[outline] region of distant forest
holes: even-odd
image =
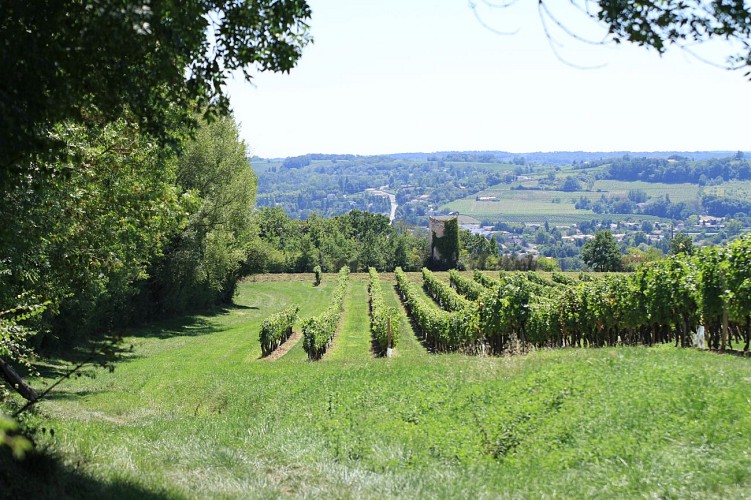
[[[713,183],[719,183],[734,180],[751,180],[751,162],[745,159],[745,153],[739,152],[732,157],[714,158],[702,161],[693,161],[678,155],[673,155],[667,158],[654,158],[625,156],[621,159],[611,160],[605,160],[580,164],[578,168],[588,168],[606,163],[607,167],[604,171],[602,178],[627,181],[661,182],[666,183],[693,183],[703,186]]]

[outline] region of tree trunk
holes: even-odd
[[[32,402],[36,401],[37,397],[37,393],[15,372],[15,370],[2,359],[0,359],[0,370],[2,373],[4,379],[22,396],[29,401]]]
[[[690,344],[690,340],[689,321],[687,317],[683,317],[683,330],[681,334],[681,347],[688,347]]]

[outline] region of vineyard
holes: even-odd
[[[344,310],[344,302],[350,282],[349,268],[343,267],[338,274],[337,283],[328,307],[322,313],[307,318],[302,321],[303,348],[310,360],[320,360],[332,345],[336,334],[340,327],[342,314]],[[385,356],[388,349],[393,349],[399,343],[401,316],[396,307],[387,305],[385,295],[382,289],[380,276],[372,267],[369,271],[368,290],[368,306],[373,353],[378,356]],[[292,336],[293,326],[298,318],[299,305],[293,305],[264,319],[259,334],[259,340],[263,356],[268,356]],[[313,285],[317,287],[321,284],[322,276],[320,269],[316,269]]]
[[[367,274],[323,274],[317,287],[314,274],[261,276],[240,285],[235,305],[211,315],[196,315],[130,332],[126,342],[134,347],[114,369],[67,381],[55,397],[41,404],[28,423],[41,429],[34,438],[51,456],[29,462],[46,464],[38,473],[0,462],[0,488],[9,498],[20,492],[36,498],[159,498],[320,496],[333,497],[636,497],[743,497],[751,486],[750,429],[751,369],[748,360],[662,344],[648,348],[621,345],[648,341],[629,338],[621,327],[621,343],[602,334],[603,349],[541,349],[517,356],[480,356],[476,353],[513,351],[514,337],[524,332],[526,345],[599,345],[590,335],[538,339],[544,301],[569,305],[578,296],[594,301],[596,290],[647,284],[645,275],[597,277],[571,274],[376,273],[373,269]],[[715,268],[718,282],[731,279],[733,266],[739,265],[739,247],[716,251],[715,262],[703,257],[703,267],[688,258],[653,268],[654,276],[697,270],[695,293]],[[299,335],[301,326],[320,325],[329,313],[339,317],[333,328],[317,329],[309,344],[327,347],[313,362]],[[722,294],[713,306],[728,312],[728,344],[738,335],[737,303]],[[50,359],[41,368],[43,378],[64,368],[64,360]],[[496,321],[485,311],[490,297],[504,303]],[[530,292],[514,302],[506,291],[513,287]],[[273,348],[282,342],[286,348],[280,357]],[[30,382],[42,387],[47,378]],[[393,357],[382,355],[391,345]]]
[[[488,353],[497,355],[530,348],[599,347],[652,345],[671,342],[684,348],[693,344],[695,332],[704,327],[706,342],[713,349],[740,348],[748,352],[751,336],[751,238],[742,238],[725,247],[704,247],[694,256],[677,255],[640,268],[635,273],[572,276],[556,272],[547,277],[532,271],[492,275],[476,270],[471,277],[451,269],[446,280],[427,269],[422,270],[421,286],[398,267],[394,275],[398,295],[417,334],[427,348],[434,352]],[[349,269],[342,268],[331,302],[325,312],[302,321],[303,345],[310,360],[320,359],[332,344],[339,324],[349,280]],[[399,342],[400,310],[385,304],[380,278],[376,270],[370,269],[368,280],[368,306],[373,355],[382,356]],[[297,309],[289,308],[266,319],[259,338],[265,356],[290,336]],[[320,274],[316,274],[315,283],[320,283]]]
[[[309,358],[313,360],[320,359],[330,346],[337,329],[343,309],[343,303],[348,284],[349,274],[349,268],[342,268],[339,273],[336,289],[334,293],[329,307],[320,315],[309,318],[303,322],[302,329],[304,341],[303,346]],[[320,283],[317,272],[316,282]]]
[[[216,316],[197,316],[132,333],[133,354],[119,363],[115,372],[70,381],[59,397],[43,402],[28,424],[55,428],[54,434],[43,431],[34,437],[52,462],[40,472],[0,461],[0,487],[12,497],[22,491],[36,497],[196,497],[215,496],[502,497],[634,497],[742,497],[751,486],[750,432],[751,368],[747,359],[686,349],[700,325],[711,348],[748,349],[751,320],[751,239],[740,239],[726,247],[701,248],[695,256],[677,255],[630,273],[612,274],[459,271],[408,273],[349,272],[262,276],[242,285],[234,307]],[[66,363],[52,360],[39,371],[56,374]],[[180,460],[165,461],[163,449]]]
[[[699,151],[703,144],[748,144],[739,124],[748,96],[712,70],[694,74],[667,51],[707,44],[710,65],[751,71],[751,0],[628,2],[537,2],[537,11],[522,11],[514,0],[453,2],[188,1],[3,1],[0,119],[0,499],[346,499],[751,498],[751,151]],[[565,39],[600,46],[635,44],[666,56],[665,71],[634,57],[605,74],[583,74],[547,65],[594,54],[563,47]],[[488,37],[531,23],[532,29],[518,37]],[[665,143],[674,151],[613,151]],[[588,151],[551,151],[572,141]]]
[[[397,270],[396,277],[401,297],[427,344],[439,351],[458,350],[504,353],[512,341],[519,341],[523,347],[598,347],[622,345],[651,345],[673,341],[677,346],[691,346],[693,332],[704,326],[709,346],[718,350],[740,344],[747,352],[751,333],[751,238],[738,239],[726,248],[709,247],[701,249],[695,256],[677,255],[641,268],[634,273],[609,275],[593,278],[582,274],[580,281],[555,272],[550,280],[536,273],[502,273],[495,278],[476,270],[473,281],[454,271],[450,272],[450,285],[423,269],[423,287],[436,304],[427,304],[401,270]]]

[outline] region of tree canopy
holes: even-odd
[[[683,233],[678,233],[670,240],[670,254],[675,255],[683,253],[689,255],[693,255],[694,251],[693,241],[690,235]]]
[[[676,46],[695,55],[697,45],[714,40],[723,40],[727,42],[726,60],[722,64],[730,69],[749,68],[751,64],[751,6],[743,0],[670,0],[639,2],[624,0],[573,0],[563,7],[548,0],[539,0],[537,4],[541,21],[552,48],[557,54],[558,41],[554,38],[560,32],[589,44],[599,44],[628,42],[653,49],[662,55],[670,46]],[[604,37],[597,39],[582,31],[577,20],[567,19],[562,10],[571,7],[604,26],[606,32]],[[519,0],[505,0],[501,2],[482,0],[486,6],[507,8]],[[470,4],[475,9],[475,2]]]
[[[669,0],[657,2],[636,2],[620,0],[598,0],[599,10],[588,14],[609,25],[610,36],[615,43],[626,41],[653,48],[662,54],[671,45],[676,45],[684,48],[716,38],[742,42],[742,46],[728,56],[728,64],[747,66],[751,65],[751,46],[747,43],[751,35],[751,9],[744,0]]]
[[[62,120],[88,124],[93,120],[113,121],[128,112],[143,132],[166,141],[176,119],[191,122],[194,109],[204,109],[209,114],[229,112],[229,100],[222,88],[229,73],[239,70],[250,80],[253,69],[287,72],[293,67],[310,39],[307,22],[311,12],[305,0],[256,0],[249,2],[231,0],[134,2],[118,0],[79,1],[75,0],[42,0],[33,2],[10,0],[0,5],[0,39],[4,47],[0,54],[0,67],[4,69],[0,88],[0,181],[5,181],[19,170],[27,170],[30,160],[43,153],[54,158],[66,152],[63,141],[51,129]]]
[[[621,270],[621,256],[619,247],[617,241],[610,231],[606,230],[602,230],[595,233],[595,238],[585,243],[582,249],[581,254],[584,261],[589,267],[598,272],[617,271]]]

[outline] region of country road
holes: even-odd
[[[373,189],[368,191],[373,195],[382,196],[387,196],[390,201],[390,216],[389,214],[390,223],[394,223],[393,222],[395,218],[396,212],[398,206],[396,202],[396,198],[394,194],[389,193],[380,189]]]

